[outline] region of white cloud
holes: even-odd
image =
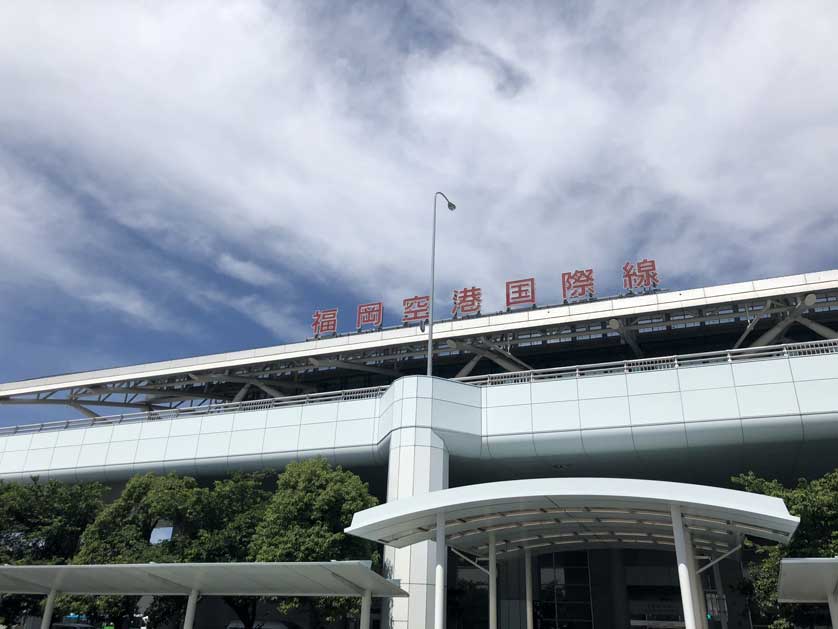
[[[355,290],[362,300],[381,294],[396,309],[402,297],[425,292],[432,193],[441,188],[458,204],[457,212],[439,216],[438,269],[440,294],[473,283],[498,307],[504,279],[536,275],[543,299],[557,300],[561,270],[592,265],[608,288],[618,288],[620,265],[635,256],[657,257],[665,285],[680,286],[811,270],[836,263],[836,182],[831,173],[838,156],[838,88],[829,59],[838,58],[838,6],[833,2],[662,3],[646,9],[623,3],[430,3],[401,9],[389,4],[236,1],[221,6],[189,1],[163,3],[3,3],[0,8],[0,146],[6,147],[2,162],[36,183],[59,171],[63,183],[47,196],[8,194],[0,208],[4,234],[25,273],[48,275],[47,265],[79,279],[94,268],[107,290],[79,295],[147,321],[166,309],[155,290],[125,294],[106,258],[97,264],[79,247],[68,253],[49,230],[34,231],[22,215],[46,225],[57,211],[93,198],[109,221],[191,264],[216,269],[263,291],[285,280],[277,264],[301,274],[297,291]],[[241,310],[278,335],[285,336],[283,318],[307,320],[292,308],[275,313],[258,305],[272,302],[267,293]],[[78,212],[72,238],[98,223],[94,212]],[[159,271],[156,276],[172,290],[189,289]],[[103,257],[118,255],[99,245]]]

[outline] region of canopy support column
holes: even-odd
[[[687,545],[690,543],[681,516],[681,512],[678,506],[672,505],[671,513],[677,565],[685,625],[685,629],[700,629],[696,626],[694,605],[693,582],[690,573],[693,567]]]
[[[534,629],[533,591],[532,557],[532,551],[528,548],[525,552],[525,580],[526,602],[526,629]]]
[[[183,625],[183,629],[192,629],[193,627],[196,611],[199,593],[197,589],[193,589],[188,596],[187,605]]]
[[[444,629],[445,621],[445,596],[446,582],[445,573],[446,551],[447,550],[445,532],[446,523],[445,514],[441,512],[436,514],[436,534],[434,596],[434,629]]]
[[[828,603],[832,627],[834,628],[838,628],[838,594],[834,593],[828,596]]]
[[[496,545],[495,532],[490,530],[488,547],[489,555],[489,629],[497,629],[497,568]]]
[[[371,623],[371,610],[372,594],[370,590],[365,590],[361,600],[361,608],[360,629],[370,629]]]
[[[46,599],[43,613],[41,621],[41,629],[50,629],[54,609],[55,601],[57,594],[57,590],[53,588],[50,591]]]

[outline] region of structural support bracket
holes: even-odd
[[[697,570],[697,574],[701,574],[701,573],[717,564],[729,556],[741,549],[742,545],[740,544],[729,551],[719,556]]]
[[[488,576],[490,574],[488,569],[480,565],[474,560],[470,558],[455,548],[451,547],[450,549],[453,553],[461,558]]]

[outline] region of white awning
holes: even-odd
[[[646,480],[598,478],[552,478],[489,483],[433,492],[384,504],[356,513],[347,533],[399,548],[418,542],[435,539],[436,513],[444,513],[447,545],[480,557],[486,556],[490,531],[496,533],[498,558],[529,549],[553,548],[559,550],[612,546],[674,550],[671,510],[673,506],[679,507],[698,556],[717,556],[733,550],[746,535],[786,543],[797,528],[800,519],[790,515],[781,499],[751,493],[707,486]]]
[[[784,559],[781,563],[778,587],[778,600],[782,603],[827,603],[830,596],[835,596],[838,591],[838,557],[834,558],[798,558]]]
[[[332,562],[240,563],[207,563],[74,565],[0,566],[0,593],[47,594],[52,590],[67,594],[94,595],[188,595],[195,590],[206,596],[360,596],[369,591],[373,597],[402,597],[408,594],[395,584],[371,570],[369,561],[336,561]]]

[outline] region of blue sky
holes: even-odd
[[[682,288],[838,267],[838,183],[838,91],[833,62],[838,56],[838,5],[834,2],[480,2],[360,3],[235,0],[220,4],[176,0],[168,3],[34,2],[0,4],[0,381],[304,339],[314,308],[340,306],[343,330],[350,329],[356,303],[384,300],[386,323],[396,323],[402,298],[427,292],[429,224],[433,191],[443,189],[459,207],[440,215],[438,250],[438,308],[446,307],[452,288],[483,287],[488,311],[502,306],[504,280],[536,276],[540,303],[561,301],[560,272],[593,266],[601,295],[621,290],[620,268],[627,259],[656,258],[664,287]]]

